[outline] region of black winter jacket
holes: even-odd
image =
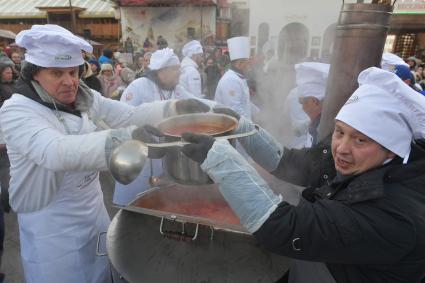
[[[297,150],[287,151],[277,170],[273,173],[280,178],[303,185],[308,184],[324,184],[320,187],[305,189],[300,204],[295,207],[283,201],[269,218],[254,235],[267,248],[275,253],[302,260],[325,262],[337,283],[384,282],[420,282],[425,275],[425,144],[419,142],[413,146],[409,161],[406,165],[398,158],[386,165],[340,181],[327,182],[333,171],[328,165],[333,164],[329,146],[321,144],[309,150]],[[292,165],[296,168],[285,173]],[[317,158],[321,151],[323,158]]]

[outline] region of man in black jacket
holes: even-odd
[[[204,171],[220,186],[220,190],[245,227],[269,250],[295,259],[288,282],[419,282],[425,275],[425,185],[425,145],[416,139],[425,138],[425,98],[413,91],[392,73],[371,67],[359,75],[359,88],[346,103],[337,116],[330,148],[325,142],[311,149],[297,150],[281,149],[264,130],[251,137],[239,140],[255,161],[280,178],[302,185],[313,185],[303,190],[303,197],[297,206],[290,205],[269,189],[267,184],[227,142],[215,140],[207,136],[186,134],[184,138],[193,143],[182,148],[184,153],[201,164]],[[242,131],[253,127],[252,123],[244,121],[240,121]]]

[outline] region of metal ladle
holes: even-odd
[[[189,142],[181,141],[161,143],[144,143],[138,140],[127,140],[113,150],[111,156],[109,167],[111,173],[115,180],[125,185],[129,184],[135,180],[143,168],[148,157],[148,147],[163,148],[168,147],[183,146],[190,143]],[[245,133],[229,135],[225,136],[215,137],[216,140],[234,139],[249,136],[255,134],[258,130],[257,126],[254,130]]]

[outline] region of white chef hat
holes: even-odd
[[[182,51],[182,55],[185,57],[190,57],[195,54],[201,54],[203,53],[203,49],[202,46],[199,41],[195,40],[192,40],[184,45]]]
[[[360,86],[352,95],[341,109],[335,119],[339,120],[349,125],[372,139],[397,155],[403,158],[406,163],[410,153],[411,140],[425,137],[425,97],[411,88],[406,84],[395,74],[375,67],[370,67],[359,74],[358,81]]]
[[[381,68],[388,71],[392,69],[391,68],[397,65],[402,65],[409,66],[403,59],[396,55],[388,52],[384,52],[382,56],[381,64]]]
[[[296,75],[296,80],[298,96],[301,98],[306,97],[314,97],[321,101],[325,98],[326,87],[330,66],[330,64],[321,63],[317,62],[303,62],[295,65]]]
[[[149,69],[154,70],[159,70],[163,68],[173,66],[180,65],[180,61],[173,51],[174,50],[167,47],[163,49],[155,51],[152,55],[150,60]]]
[[[48,24],[44,25],[34,25],[28,30],[24,30],[18,33],[15,40],[18,45],[26,49],[25,58],[26,61],[41,67],[75,67],[83,64],[84,60],[82,56],[82,50],[92,53],[93,48],[89,43],[73,34],[69,31],[57,25]]]
[[[250,38],[241,36],[242,37],[234,37],[227,40],[230,58],[231,61],[239,59],[248,59],[250,56],[250,46],[249,39]]]

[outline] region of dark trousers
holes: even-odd
[[[5,231],[4,214],[5,210],[7,213],[10,209],[9,202],[9,195],[8,193],[10,177],[10,168],[9,157],[8,159],[6,148],[0,148],[0,181],[1,191],[0,214],[0,266],[1,266],[3,250],[4,250],[4,239]],[[0,278],[0,282],[3,280]]]

